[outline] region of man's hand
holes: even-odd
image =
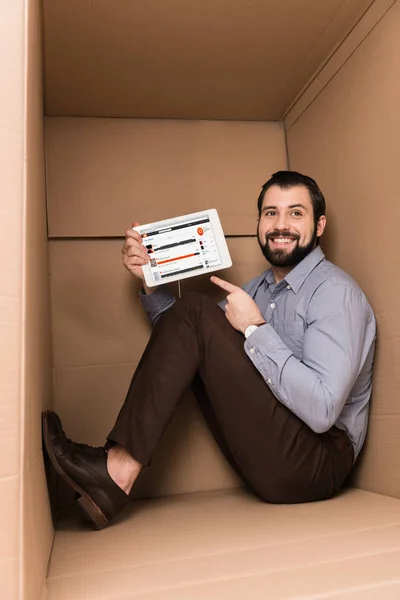
[[[136,231],[131,229],[126,231],[126,238],[122,250],[122,260],[123,264],[128,271],[143,282],[143,287],[146,293],[149,294],[155,291],[156,287],[148,288],[145,283],[142,266],[148,263],[150,257],[142,243],[141,235]],[[132,227],[136,227],[140,223],[134,222]]]
[[[244,333],[246,328],[250,325],[256,325],[266,323],[257,305],[251,297],[242,289],[226,281],[212,275],[211,282],[220,287],[228,293],[225,311],[226,316],[231,325],[237,330]]]

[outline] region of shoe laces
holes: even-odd
[[[84,443],[76,442],[67,437],[63,431],[62,434],[66,442],[71,445],[74,449],[84,450],[87,454],[89,454],[93,456],[103,456],[105,449],[104,447],[94,447]]]

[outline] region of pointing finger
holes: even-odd
[[[210,277],[211,281],[211,282],[223,289],[227,292],[230,293],[234,292],[238,287],[226,281],[215,276]]]

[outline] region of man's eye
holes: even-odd
[[[276,212],[274,211],[266,211],[265,215],[269,217],[272,217],[276,215]]]
[[[292,215],[296,217],[302,216],[302,213],[299,211],[294,211],[293,210]]]

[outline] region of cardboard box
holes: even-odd
[[[0,406],[0,531],[0,578],[4,600],[119,600],[131,598],[188,599],[329,597],[375,599],[400,597],[400,418],[398,364],[400,360],[397,225],[399,215],[397,166],[400,158],[399,82],[396,76],[400,57],[400,4],[398,0],[251,2],[168,2],[120,3],[49,0],[14,0],[0,5],[0,71],[3,83],[0,104]],[[250,494],[223,459],[190,393],[184,398],[149,468],[138,483],[132,508],[109,529],[93,533],[76,512],[69,516],[71,496],[60,486],[57,502],[64,519],[53,527],[43,464],[40,411],[53,406],[61,415],[69,436],[94,444],[102,443],[123,400],[125,391],[151,331],[137,300],[137,286],[119,263],[124,232],[134,219],[143,222],[210,207],[218,208],[235,265],[226,277],[240,285],[265,268],[255,240],[257,194],[272,172],[288,168],[304,172],[316,178],[327,198],[329,226],[322,245],[328,257],[351,274],[366,292],[378,319],[378,339],[368,439],[351,481],[352,487],[330,502],[291,506],[266,505]],[[182,283],[182,294],[193,290],[216,294],[205,280],[195,279]]]

